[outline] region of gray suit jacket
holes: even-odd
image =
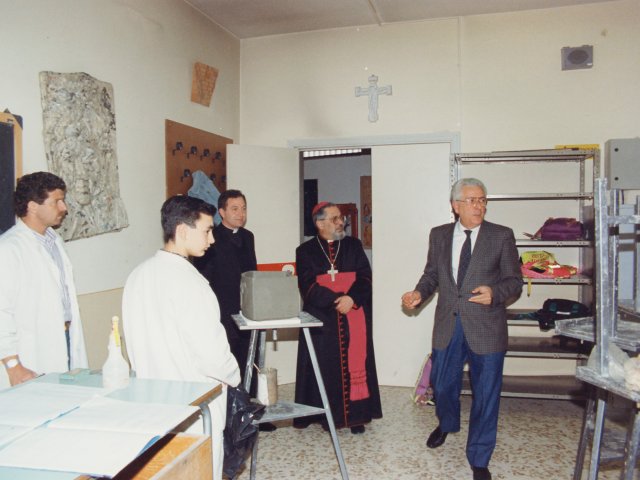
[[[522,279],[519,263],[519,257],[512,229],[485,221],[480,226],[469,266],[462,284],[459,290],[452,272],[452,242],[455,223],[446,224],[433,228],[430,233],[427,263],[423,274],[416,287],[425,302],[438,290],[439,294],[436,308],[433,335],[433,348],[438,349],[446,348],[454,332],[456,314],[460,315],[465,337],[472,351],[478,354],[485,354],[506,351],[508,340],[505,303],[516,298],[522,293]],[[487,306],[469,302],[473,289],[481,285],[487,285],[492,288],[493,296],[492,304]]]

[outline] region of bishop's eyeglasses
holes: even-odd
[[[487,205],[488,199],[485,197],[467,197],[467,198],[459,200],[457,200],[457,202],[464,203],[470,206],[478,206],[478,205],[483,207]]]
[[[324,219],[336,225],[340,223],[346,224],[347,220],[347,217],[345,216],[339,216],[341,215],[333,217],[328,217]]]

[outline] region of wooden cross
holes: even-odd
[[[377,85],[378,78],[375,74],[368,77],[369,87],[355,87],[355,97],[368,96],[369,112],[368,118],[369,122],[376,122],[378,119],[378,95],[392,95],[392,86],[390,85],[379,87]]]
[[[340,272],[336,269],[335,268],[333,264],[331,264],[331,269],[326,272],[331,275],[331,280],[334,281],[335,281],[335,275]]]

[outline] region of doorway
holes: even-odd
[[[335,203],[358,201],[358,221],[361,226],[364,213],[360,199],[360,177],[368,175],[371,180],[371,198],[367,213],[372,227],[372,242],[365,251],[372,265],[374,338],[380,383],[386,385],[410,386],[414,384],[418,369],[431,348],[431,336],[435,307],[434,301],[418,312],[407,315],[400,308],[400,297],[406,291],[413,289],[425,266],[429,230],[433,227],[451,220],[449,201],[449,158],[454,142],[434,142],[430,143],[374,145],[355,157],[327,157],[316,160],[301,160],[304,181],[318,179],[318,201],[329,200]]]
[[[304,181],[302,206],[303,223],[302,242],[312,238],[316,233],[311,216],[311,211],[314,205],[322,201],[329,201],[338,205],[342,212],[346,217],[345,228],[346,234],[361,239],[370,264],[372,261],[372,242],[370,236],[365,239],[365,231],[368,236],[371,230],[370,223],[372,216],[370,211],[371,199],[371,149],[350,149],[358,151],[346,153],[342,150],[308,150],[300,152],[301,167],[301,175]],[[362,188],[362,184],[369,185],[369,190]]]
[[[400,295],[414,287],[424,268],[430,227],[451,221],[448,199],[449,183],[449,154],[459,151],[459,134],[444,133],[440,134],[333,139],[309,139],[289,142],[289,148],[228,145],[228,167],[229,184],[241,189],[247,196],[250,211],[248,227],[256,236],[256,251],[259,263],[281,262],[293,260],[296,247],[300,244],[302,227],[303,179],[299,151],[338,148],[371,148],[372,208],[374,222],[372,245],[374,338],[379,380],[382,385],[413,386],[420,366],[431,345],[431,334],[435,302],[429,304],[415,315],[407,316],[400,307]],[[292,382],[295,378],[297,343],[294,337],[268,347],[267,364],[279,369],[279,378],[282,383]]]

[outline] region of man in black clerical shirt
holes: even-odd
[[[209,282],[218,300],[220,308],[220,318],[226,332],[231,351],[239,364],[243,384],[250,340],[251,331],[240,331],[231,316],[238,313],[241,305],[240,294],[241,273],[257,270],[254,237],[252,232],[244,228],[247,220],[247,209],[246,198],[241,191],[231,189],[222,193],[218,200],[218,211],[222,219],[221,223],[214,227],[213,232],[215,243],[208,249],[203,257],[194,259],[194,265]],[[260,431],[273,431],[276,427],[270,423],[261,423]],[[250,391],[254,392],[256,384],[256,374]]]
[[[240,311],[240,289],[241,273],[248,271],[257,270],[257,264],[254,243],[254,235],[248,230],[244,228],[247,218],[246,197],[238,190],[227,190],[221,194],[218,200],[218,209],[223,222],[214,227],[213,234],[216,242],[209,248],[204,256],[194,260],[194,265],[207,279],[216,295],[220,306],[221,320],[226,331],[231,350],[237,361],[243,378],[244,377],[250,338],[250,331],[240,331],[231,317]]]

